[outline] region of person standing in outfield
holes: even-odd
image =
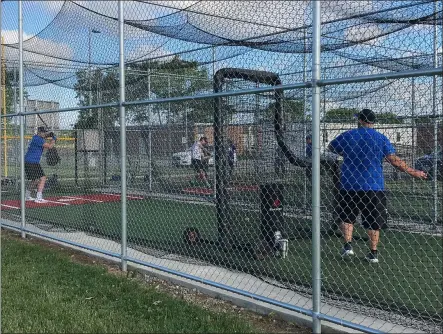
[[[210,187],[210,185],[207,179],[207,175],[205,170],[204,161],[205,158],[203,150],[204,150],[204,146],[208,144],[208,141],[206,137],[201,137],[198,142],[196,141],[191,148],[191,163],[195,170],[197,174],[196,176],[197,180],[203,180],[208,187]]]
[[[234,170],[234,166],[237,160],[236,147],[231,139],[229,139],[228,142],[229,147],[228,148],[228,157],[229,173],[229,177],[232,178],[233,170]]]
[[[358,128],[344,132],[331,141],[328,148],[331,151],[344,157],[341,169],[341,178],[339,196],[336,212],[341,221],[341,229],[344,239],[344,245],[340,256],[347,257],[354,255],[352,244],[353,226],[359,213],[361,213],[362,223],[368,234],[370,245],[370,253],[365,257],[369,262],[378,263],[377,247],[380,236],[380,230],[385,224],[387,216],[386,198],[383,171],[383,163],[385,159],[396,168],[418,179],[424,179],[428,176],[424,172],[408,167],[407,163],[397,156],[394,148],[387,137],[372,128],[377,118],[371,109],[363,109],[358,115]]]
[[[312,158],[312,137],[310,134],[306,136],[306,157],[308,158]]]
[[[206,141],[203,145],[202,148],[202,159],[201,159],[203,167],[205,177],[208,178],[209,162],[210,159],[212,155],[210,151],[210,147],[209,146],[207,138]]]
[[[41,196],[47,179],[40,164],[41,157],[45,148],[49,149],[55,146],[56,138],[52,132],[48,132],[44,127],[38,127],[37,133],[32,138],[29,144],[27,152],[25,156],[25,165],[24,167],[27,180],[31,181],[26,191],[26,195],[25,196],[27,201],[32,200],[38,203],[42,203],[46,201]],[[37,185],[37,191],[36,198],[31,197],[31,192]],[[46,142],[46,138],[51,138],[50,142]]]

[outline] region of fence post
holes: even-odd
[[[123,104],[125,101],[125,74],[124,51],[124,24],[123,1],[119,0],[118,5],[119,40],[119,86],[120,92],[119,96],[120,130],[120,147],[121,155],[120,153],[121,163],[121,234],[121,271],[127,271],[127,259],[126,261],[127,253],[127,187],[126,180],[127,182],[126,167],[126,129],[125,108]]]
[[[24,170],[25,148],[25,117],[23,112],[24,110],[24,99],[23,68],[23,25],[22,4],[21,0],[18,3],[18,14],[19,32],[18,30],[19,38],[19,92],[20,132],[20,185],[21,213],[21,234],[22,238],[26,238],[26,235],[24,231],[25,227],[25,174]]]
[[[307,119],[306,115],[307,111],[307,89],[305,86],[303,89],[303,136],[304,144],[303,149],[304,147],[304,154],[306,151],[306,137],[308,133],[307,130]],[[303,82],[306,82],[307,70],[307,44],[306,46],[307,32],[305,28],[303,33],[304,37],[303,68]],[[308,212],[310,209],[308,203],[308,196],[307,198],[308,191],[307,191],[309,183],[305,172],[304,183],[304,202],[303,204],[304,208],[304,212]]]
[[[1,251],[2,247],[1,232],[2,228],[2,222],[1,218],[2,210],[2,206],[0,205],[0,300],[2,300],[2,293],[1,289],[2,285],[2,272],[1,268],[2,264],[2,255]],[[0,47],[3,48],[2,25],[2,4],[0,1],[0,36],[1,42]],[[1,184],[2,172],[2,157],[1,159],[2,154],[0,152],[0,202],[1,204],[1,194],[2,188]],[[0,83],[3,83],[2,70],[3,72],[3,51],[2,53],[0,71]],[[1,85],[1,89],[0,96],[2,102],[3,100],[3,94],[5,94],[6,88],[6,84],[5,86]],[[6,130],[7,118],[0,118],[0,127],[3,123]],[[0,334],[2,333],[2,315],[1,304],[0,307]],[[0,151],[1,151],[2,142],[1,141],[1,134],[0,136]],[[5,115],[7,110],[4,110]],[[7,140],[5,135],[5,141]],[[7,163],[5,159],[5,164]],[[3,108],[3,102],[2,105]]]
[[[0,45],[1,51],[0,49],[1,54],[0,59],[1,63],[0,68],[0,94],[1,108],[2,112],[0,114],[6,115],[6,110],[3,103],[5,97],[6,85],[3,85],[4,79],[3,69],[4,67],[4,50],[3,46],[4,42],[2,34],[2,4],[0,1],[0,38],[1,42]],[[0,203],[2,198],[1,194],[2,192],[2,175],[3,171],[2,166],[7,164],[6,158],[6,146],[3,148],[2,145],[2,139],[0,134]],[[3,145],[5,145],[7,140],[6,135],[6,130],[7,118],[5,117],[0,119],[0,129],[3,124],[4,130],[4,139],[5,143]],[[0,259],[1,259],[1,224],[2,208],[0,204]],[[5,149],[4,158],[2,160],[2,152],[1,154],[2,149]],[[1,262],[0,264],[0,288],[1,286]],[[0,315],[0,333],[1,331],[1,314]],[[1,288],[0,290],[0,299],[1,297]],[[0,312],[1,313],[1,307]]]
[[[433,102],[432,104],[434,120],[434,129],[433,133],[434,139],[434,157],[432,169],[433,171],[433,197],[434,201],[433,205],[434,213],[433,218],[435,227],[437,226],[438,218],[438,209],[439,205],[438,198],[438,179],[437,156],[438,148],[439,144],[438,139],[438,128],[437,109],[436,97],[437,93],[437,77],[435,74],[433,77]],[[433,6],[434,12],[434,18],[433,41],[433,64],[434,68],[438,68],[438,38],[437,15],[437,2],[435,1]]]
[[[438,138],[439,133],[438,128],[439,120],[436,118],[434,118],[434,127],[433,131],[434,141],[434,156],[432,168],[433,172],[433,181],[432,179],[433,184],[432,189],[433,187],[433,217],[433,221],[434,227],[437,227],[439,216],[439,212],[438,189],[438,178],[439,172],[437,162],[437,158],[438,158],[437,154],[439,145]],[[436,92],[434,89],[434,95]],[[434,76],[434,81],[436,80]],[[434,99],[435,101],[435,94]]]
[[[312,296],[312,333],[321,333],[321,322],[319,318],[321,303],[321,271],[320,248],[320,88],[317,82],[320,78],[320,45],[321,38],[320,31],[321,27],[320,6],[320,1],[312,0],[313,19],[312,26],[313,27],[312,46],[312,140],[312,287],[313,291]]]
[[[149,192],[152,192],[152,179],[153,175],[152,171],[153,167],[152,162],[152,131],[153,130],[149,129],[148,136],[149,154]]]

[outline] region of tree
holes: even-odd
[[[6,90],[6,114],[10,114],[14,112],[14,93],[12,84],[13,80],[14,74],[13,70],[6,70],[5,82]],[[17,94],[17,99],[16,104],[18,101],[18,91]]]
[[[196,62],[183,61],[177,55],[169,62],[163,63],[153,62],[140,63],[140,69],[146,71],[153,71],[153,75],[151,75],[151,92],[158,98],[166,98],[190,95],[194,95],[200,92],[206,92],[212,89],[212,83],[205,68],[199,68]],[[191,120],[204,122],[210,115],[212,120],[213,101],[211,100],[193,100],[185,102],[171,103],[164,105],[157,104],[153,106],[153,111],[159,115],[161,111],[166,112],[168,123],[182,122],[185,115]],[[142,85],[141,89],[146,90],[147,85]]]
[[[354,108],[345,108],[339,107],[341,108],[336,108],[328,110],[325,115],[323,119],[323,121],[328,122],[335,122],[339,123],[342,122],[351,122],[355,121],[355,115],[358,114],[359,110]]]
[[[17,90],[16,99],[14,102],[14,89],[13,85],[14,81],[14,69],[8,69],[5,64],[3,64],[4,68],[3,69],[2,74],[5,73],[5,77],[1,79],[3,80],[2,87],[5,86],[6,96],[5,95],[6,114],[11,114],[19,110],[14,110],[14,104],[17,106],[19,95]],[[5,118],[1,121],[6,123],[7,134],[12,134],[14,131],[14,127],[17,127],[17,125],[12,124],[12,118]],[[4,114],[3,107],[3,101],[0,101],[2,108],[2,114]],[[24,96],[27,97],[28,93],[24,90]],[[3,96],[0,97],[3,98]]]
[[[127,65],[126,100],[131,101],[158,98],[164,98],[191,95],[209,91],[213,88],[206,69],[200,68],[196,62],[183,61],[177,56],[166,62],[148,61]],[[162,115],[166,114],[168,123],[182,122],[184,117],[188,117],[188,121],[205,121],[212,118],[213,102],[210,98],[209,100],[194,100],[183,102],[126,107],[129,119],[138,124],[143,124],[155,113],[162,124]],[[89,99],[93,105],[98,102],[103,103],[115,102],[119,88],[118,73],[116,69],[111,69],[105,71],[95,70],[89,75],[88,70],[78,71],[77,76],[77,83],[74,88],[80,101],[80,105],[89,105]],[[97,126],[97,112],[81,113],[76,127],[93,128]],[[112,124],[119,118],[115,107],[111,112],[107,112],[103,119],[108,126]]]
[[[397,117],[397,115],[391,112],[387,112],[385,113],[381,113],[377,114],[377,121],[378,123],[387,124],[400,124],[404,123],[404,120]]]
[[[436,119],[431,116],[433,115],[426,115],[422,116],[419,116],[414,118],[415,124],[429,124],[434,123],[435,120]]]
[[[282,109],[285,121],[288,122],[301,122],[305,120],[304,109],[304,102],[301,100],[295,100],[284,99],[282,102]],[[272,121],[275,113],[276,102],[271,102],[265,111],[266,117]],[[306,120],[310,120],[310,115],[306,115]]]
[[[79,105],[84,106],[117,102],[119,94],[119,77],[117,67],[104,70],[94,69],[90,71],[88,70],[82,70],[76,73],[77,79],[74,89],[76,92],[76,97],[79,98]],[[95,110],[90,110],[79,113],[78,119],[75,128],[98,128],[98,117],[99,113]],[[113,127],[119,116],[117,107],[110,107],[103,111],[103,127]]]

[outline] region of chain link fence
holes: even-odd
[[[442,1],[320,1],[320,22],[314,17],[316,2],[304,1],[191,2],[124,2],[123,58],[119,58],[118,2],[21,2],[25,27],[32,20],[37,31],[21,45],[5,27],[15,25],[18,2],[2,2],[2,40],[1,214],[3,226],[27,233],[47,237],[120,258],[123,263],[137,263],[239,293],[313,317],[315,332],[320,319],[368,332],[441,332],[443,297],[442,128]],[[36,163],[29,152],[42,141],[48,144],[37,155],[46,178],[29,172],[29,163]],[[45,153],[53,138],[47,133],[54,132],[60,163],[49,165]],[[125,100],[121,97],[118,61],[124,61]],[[377,120],[358,118],[363,109],[373,110]],[[313,80],[317,72],[315,53],[321,50],[319,79]],[[52,107],[34,108],[36,99]],[[316,251],[320,254],[320,272],[315,263]],[[321,274],[321,287],[317,289],[315,275]],[[52,110],[55,100],[60,103],[60,110]],[[44,201],[33,200],[42,192]],[[322,39],[314,38],[319,27]]]

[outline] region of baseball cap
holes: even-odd
[[[47,132],[47,129],[43,126],[41,126],[37,128],[37,132],[39,133],[43,132]]]
[[[375,123],[376,121],[376,116],[374,112],[372,110],[368,109],[362,109],[358,115],[358,119],[364,121],[362,122],[371,123]]]
[[[307,134],[309,135],[306,135],[306,139],[312,139],[312,135],[311,134]]]

